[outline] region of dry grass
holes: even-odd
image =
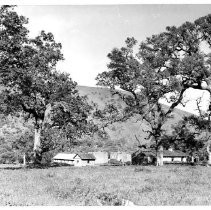
[[[211,205],[211,168],[199,166],[195,167],[191,166],[174,166],[169,165],[162,167],[155,167],[151,166],[143,167],[130,166],[122,167],[85,167],[81,168],[71,167],[66,167],[43,169],[18,169],[14,170],[0,169],[0,205],[78,205],[99,205],[100,203],[104,205],[120,205],[123,198],[131,201],[138,205]]]

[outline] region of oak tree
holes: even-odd
[[[2,113],[6,114],[23,113],[25,118],[33,120],[34,128],[34,148],[35,162],[40,163],[42,156],[41,137],[42,133],[46,128],[55,127],[63,129],[64,127],[68,128],[68,132],[74,134],[70,130],[77,129],[82,132],[87,123],[87,120],[91,107],[87,102],[85,97],[80,97],[77,88],[77,83],[72,80],[69,74],[60,72],[56,69],[56,65],[59,61],[63,60],[63,56],[61,52],[61,44],[56,42],[52,33],[47,33],[43,31],[36,38],[28,38],[28,31],[26,27],[28,20],[24,17],[17,14],[12,7],[3,6],[0,10],[0,78],[0,84],[3,88],[0,94],[1,102],[0,108]]]
[[[151,129],[147,131],[150,138],[154,140],[156,146],[157,156],[157,164],[162,165],[162,145],[161,138],[164,132],[163,126],[173,111],[179,104],[183,104],[184,96],[185,91],[190,88],[202,90],[206,90],[211,94],[211,82],[210,55],[203,52],[202,44],[207,44],[210,48],[211,40],[211,15],[197,19],[194,23],[187,22],[178,27],[166,27],[166,31],[149,37],[139,45],[138,53],[134,53],[134,48],[137,42],[134,38],[127,38],[125,46],[119,49],[115,47],[108,55],[110,62],[108,66],[109,71],[101,72],[97,77],[98,85],[110,87],[113,93],[119,94],[127,106],[125,111],[132,115],[138,115],[149,124]],[[170,106],[165,110],[161,104],[161,99],[165,99],[169,102]],[[124,91],[123,94],[120,90]]]

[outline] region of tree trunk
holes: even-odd
[[[46,107],[45,113],[44,114],[44,118],[42,119],[35,119],[36,121],[35,127],[34,144],[34,149],[33,147],[34,155],[34,164],[41,164],[42,156],[41,139],[41,132],[43,128],[44,128],[46,124],[52,124],[51,117],[51,104],[48,104]]]
[[[194,163],[194,156],[192,154],[191,159],[191,163]]]
[[[26,163],[26,154],[24,152],[23,159],[23,164],[25,167]]]
[[[208,158],[207,162],[207,166],[210,166],[211,164],[211,153],[210,149],[211,143],[208,143],[207,148]]]
[[[157,162],[156,166],[163,166],[163,148],[161,145],[158,149],[157,154]]]
[[[41,128],[37,126],[35,129],[34,144],[34,149],[33,147],[34,153],[34,164],[40,164],[42,159],[41,148]]]

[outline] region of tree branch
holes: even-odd
[[[180,105],[178,104],[182,101],[184,92],[186,91],[186,88],[183,88],[180,93],[179,97],[177,101],[173,103],[172,104],[169,109],[165,114],[165,116],[169,115],[171,112],[172,114],[172,112],[177,105]]]

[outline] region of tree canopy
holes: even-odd
[[[19,15],[15,12],[13,7],[2,6],[0,16],[0,78],[1,76],[0,84],[3,88],[0,94],[1,103],[0,108],[1,112],[5,114],[10,114],[23,112],[26,119],[33,119],[35,131],[35,137],[34,148],[36,159],[41,158],[42,151],[40,139],[41,132],[47,127],[56,127],[64,130],[65,128],[69,138],[81,134],[88,124],[88,116],[91,110],[91,106],[87,102],[85,97],[80,97],[76,88],[77,83],[72,80],[69,74],[60,72],[56,69],[56,64],[60,61],[64,59],[61,51],[62,45],[56,42],[52,33],[47,33],[43,30],[36,38],[28,38],[28,31],[26,27],[28,20],[24,17]]]
[[[153,138],[156,143],[156,150],[161,146],[161,137],[164,133],[163,126],[166,121],[170,116],[175,107],[183,103],[184,95],[185,91],[190,88],[209,91],[211,94],[211,81],[210,54],[205,54],[202,45],[204,44],[211,47],[210,34],[211,36],[211,15],[197,19],[194,23],[186,22],[178,27],[174,26],[166,27],[166,31],[146,38],[146,40],[141,42],[136,53],[134,52],[137,41],[135,38],[127,38],[125,42],[125,46],[119,49],[115,48],[107,55],[111,62],[107,65],[109,70],[101,73],[97,77],[98,85],[110,87],[111,91],[120,95],[127,106],[124,110],[125,114],[136,114],[141,115],[144,120],[149,124],[151,128],[148,132],[149,138]],[[166,100],[171,104],[168,109],[164,110],[160,102],[162,98]],[[124,93],[120,91],[122,89]]]

